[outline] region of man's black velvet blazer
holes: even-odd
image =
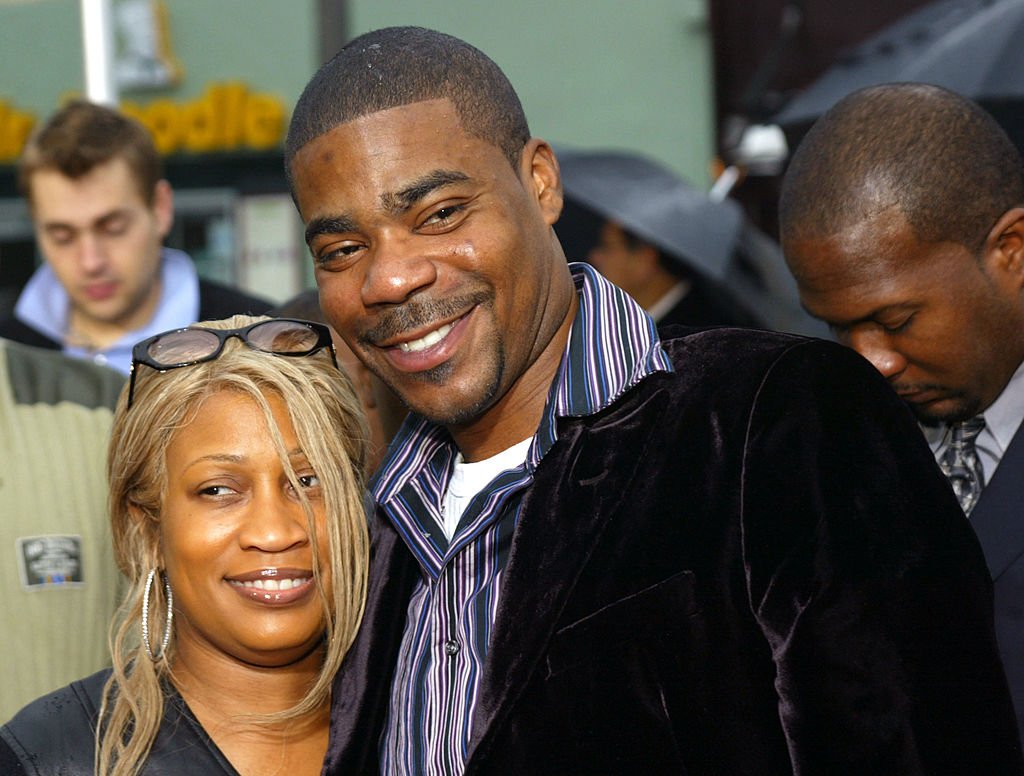
[[[1016,774],[1023,770],[1015,720],[993,634],[991,583],[979,545],[908,411],[874,369],[854,352],[830,342],[719,328],[665,341],[677,372],[651,376],[599,415],[560,422],[559,440],[544,459],[528,495],[508,561],[475,716],[466,774],[869,774]],[[336,681],[326,774],[373,774],[406,607],[419,568],[389,524],[374,517],[371,579],[364,625]]]

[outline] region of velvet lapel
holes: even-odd
[[[979,539],[993,580],[997,580],[1024,551],[1024,494],[1021,487],[1021,478],[1024,473],[1024,423],[1014,436],[991,480],[984,489],[977,505],[972,512],[970,521]]]
[[[330,741],[325,763],[327,773],[376,773],[379,769],[377,763],[379,738],[385,722],[392,676],[405,624],[408,603],[414,584],[420,573],[417,564],[393,528],[377,516],[372,523],[373,543],[370,565],[371,570],[367,606],[359,633],[342,666],[333,688]]]
[[[667,405],[666,393],[659,391],[652,395],[641,387],[632,391],[613,408],[590,418],[561,421],[558,441],[542,461],[520,517],[505,573],[491,643],[475,712],[466,774],[486,772],[489,751],[510,711],[535,672],[543,669],[539,664],[579,574],[609,524],[623,507],[632,480],[637,476],[650,428],[659,421]],[[654,402],[662,406],[637,412],[641,405]]]

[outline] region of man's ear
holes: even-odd
[[[525,184],[531,185],[545,220],[550,225],[555,225],[563,209],[563,193],[559,167],[553,151],[546,142],[538,138],[531,138],[522,149],[520,161],[520,172]]]
[[[160,179],[154,188],[153,203],[153,210],[157,220],[157,224],[161,240],[165,238],[171,229],[174,213],[173,192],[168,180]]]
[[[984,268],[991,278],[1000,283],[1006,283],[1012,293],[1017,294],[1024,290],[1024,208],[1015,207],[1005,212],[991,229],[985,241],[984,254],[982,259]]]

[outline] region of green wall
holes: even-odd
[[[550,141],[589,148],[626,148],[646,152],[676,169],[698,185],[709,185],[709,162],[713,154],[711,53],[706,0],[512,0],[508,2],[461,0],[349,0],[349,31],[356,34],[381,26],[413,24],[442,30],[467,40],[492,57],[503,68],[520,94],[534,134]]]
[[[123,98],[141,101],[164,96],[177,100],[199,96],[210,81],[241,80],[254,90],[273,93],[291,106],[319,62],[317,47],[317,3],[312,0],[165,0],[169,19],[172,50],[184,69],[184,76],[178,88],[155,92],[122,94]],[[29,0],[22,2],[0,2],[0,98],[43,119],[56,108],[64,94],[84,90],[79,0]]]
[[[557,143],[593,148],[627,148],[648,152],[702,185],[708,184],[708,164],[713,152],[711,62],[706,0],[644,0],[643,4],[616,0],[433,0],[336,0],[347,12],[347,27],[352,34],[391,24],[416,24],[432,27],[463,37],[489,54],[504,68],[521,95],[535,134]],[[185,69],[183,82],[174,91],[122,96],[140,102],[165,95],[177,101],[195,98],[209,82],[238,78],[255,90],[270,92],[291,105],[318,64],[319,0],[165,0],[169,13],[173,50]],[[22,0],[0,3],[0,98],[43,119],[55,108],[64,94],[83,89],[78,0]]]
[[[175,52],[186,68],[186,81],[182,85],[182,92],[190,96],[200,91],[206,82],[232,78],[244,81],[252,87],[277,94],[291,106],[320,62],[316,48],[316,3],[311,0],[164,0],[169,12]]]
[[[16,107],[34,113],[41,119],[51,112],[63,94],[71,90],[82,90],[82,54],[80,20],[77,0],[39,0],[35,2],[0,4],[0,99],[14,102]]]

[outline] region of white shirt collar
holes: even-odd
[[[646,310],[648,314],[655,322],[659,321],[683,299],[690,290],[691,284],[688,280],[682,280],[668,290],[665,294]]]
[[[1006,450],[1024,419],[1024,362],[1021,363],[1000,395],[982,414],[985,420],[985,427],[977,437],[976,445],[985,475],[986,481],[991,478]],[[949,438],[949,428],[947,424],[941,424],[937,426],[922,426],[925,437],[937,459],[941,457]]]
[[[1000,458],[1006,450],[1024,419],[1024,361],[1017,369],[996,401],[983,413],[986,423],[986,433],[991,435],[998,446],[998,451]]]
[[[96,351],[65,345],[64,352],[69,356],[91,360],[107,365],[127,374],[131,364],[131,349],[135,342],[162,331],[189,325],[197,320],[200,306],[198,274],[188,255],[178,250],[163,248],[162,253],[161,274],[162,290],[157,309],[150,321],[135,331],[128,332],[109,347]],[[14,314],[22,321],[55,341],[63,343],[66,336],[69,300],[68,295],[48,264],[43,263],[32,276],[17,300]]]

